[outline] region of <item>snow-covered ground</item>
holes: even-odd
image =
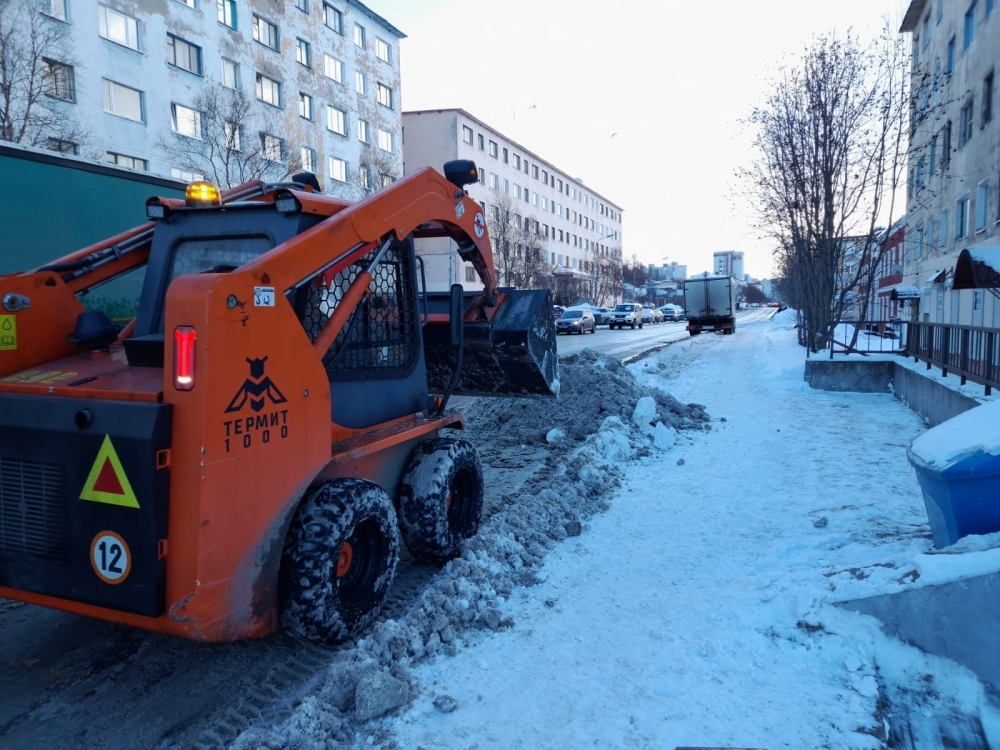
[[[588,351],[560,362],[563,387],[559,402],[480,400],[467,410],[469,436],[480,448],[486,470],[530,474],[527,483],[487,489],[492,498],[479,533],[399,618],[383,619],[341,654],[287,723],[247,730],[233,746],[238,750],[361,747],[436,750],[443,748],[671,748],[692,746],[814,749],[984,747],[1000,745],[1000,719],[976,675],[953,661],[922,652],[884,634],[875,618],[837,607],[837,603],[1000,570],[1000,534],[966,539],[945,551],[933,551],[926,513],[905,446],[925,430],[922,420],[890,395],[812,391],[803,381],[804,351],[795,344],[794,313],[785,310],[772,320],[743,325],[734,335],[690,337],[628,367]]]

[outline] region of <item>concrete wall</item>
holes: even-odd
[[[830,359],[819,357],[806,359],[804,380],[814,389],[847,392],[892,392],[896,398],[923,417],[929,426],[933,427],[979,405],[978,401],[955,391],[935,379],[933,369],[926,374],[912,370],[893,361],[878,360],[870,361],[862,360]]]

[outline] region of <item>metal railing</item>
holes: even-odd
[[[960,377],[962,386],[968,381],[984,385],[986,395],[990,395],[992,387],[1000,388],[1000,329],[951,324],[920,322],[908,322],[905,337],[905,355],[926,363],[928,371],[935,366],[940,367],[944,376],[951,373]]]
[[[827,337],[826,346],[829,350],[831,360],[836,352],[847,354],[856,353],[864,355],[872,353],[884,353],[897,354],[902,352],[907,330],[908,322],[895,319],[887,321],[861,320],[850,320],[830,321],[827,326]]]

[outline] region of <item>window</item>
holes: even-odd
[[[955,215],[955,231],[954,236],[956,240],[966,237],[968,233],[969,207],[969,199],[967,195],[956,202]]]
[[[300,64],[306,67],[311,67],[311,50],[309,42],[306,41],[300,38],[296,38],[296,61]]]
[[[923,43],[923,48],[926,49],[929,45],[930,42],[931,14],[929,10],[923,20],[923,29],[922,33]]]
[[[982,115],[981,120],[983,125],[992,120],[992,109],[994,85],[994,71],[991,70],[984,79],[983,90],[983,96]]]
[[[465,281],[468,283],[472,283],[477,281],[477,273],[474,267],[470,266],[465,266]]]
[[[926,162],[924,157],[922,156],[918,162],[916,180],[916,187],[918,192],[923,189],[926,183]]]
[[[313,101],[311,96],[300,91],[299,98],[299,116],[308,120],[313,120]]]
[[[929,180],[935,174],[937,163],[937,136],[934,136],[931,141],[930,152],[930,156],[928,178]]]
[[[954,36],[948,42],[946,58],[946,75],[951,76],[954,70],[956,40]]]
[[[393,151],[393,133],[380,129],[378,131],[378,147],[384,151],[392,153]]]
[[[976,32],[976,22],[977,0],[973,0],[965,14],[964,22],[963,51],[967,51],[974,40]]]
[[[532,174],[533,178],[537,180],[539,176],[539,169],[537,165],[533,165],[532,168]]]
[[[539,204],[539,197],[538,193],[533,191],[531,195],[531,201],[533,205],[538,206]]]
[[[356,46],[362,49],[366,49],[366,35],[365,28],[359,24],[355,24],[354,31],[354,42]]]
[[[473,132],[471,128],[467,126],[463,126],[463,139],[467,144],[472,145],[473,141]]]
[[[278,26],[254,14],[252,34],[254,40],[266,46],[275,50],[279,50]]]
[[[383,174],[381,177],[381,186],[386,187],[392,184],[395,180],[394,176],[387,174]]]
[[[942,172],[946,169],[950,163],[952,124],[949,120],[942,129],[942,147],[941,158]]]
[[[358,139],[365,143],[370,143],[369,126],[369,122],[359,119],[358,122]]]
[[[283,162],[284,143],[283,140],[276,136],[264,132],[260,133],[261,144],[264,156],[268,161],[279,163]]]
[[[237,63],[224,57],[222,60],[222,84],[226,87],[233,89],[238,88],[239,82],[239,67]]]
[[[44,92],[48,95],[62,100],[75,101],[74,76],[74,71],[71,66],[48,59],[43,59],[42,66]]]
[[[315,173],[316,171],[316,151],[312,148],[303,145],[300,152],[300,158],[303,170]]]
[[[343,35],[343,13],[327,3],[324,3],[323,10],[324,20],[324,24],[339,34]]]
[[[975,220],[975,230],[977,233],[985,230],[987,222],[988,194],[988,181],[985,180],[977,185]]]
[[[201,139],[202,135],[201,120],[201,112],[197,110],[181,105],[174,103],[171,106],[171,125],[174,132],[184,136],[197,139]]]
[[[381,83],[377,83],[377,100],[380,105],[392,109],[392,92],[390,88]]]
[[[240,152],[242,149],[242,141],[240,128],[236,123],[230,122],[224,122],[224,133],[226,149],[233,152]]]
[[[169,33],[167,33],[167,63],[197,75],[202,75],[202,52],[201,48]]]
[[[281,84],[257,72],[256,77],[255,88],[256,98],[261,101],[276,107],[281,107]]]
[[[507,148],[503,148],[502,151],[502,159],[503,163],[507,164],[508,163],[509,153]]]
[[[477,137],[478,143],[478,147],[481,151],[485,150],[485,137],[480,133]]]
[[[135,50],[139,50],[138,23],[136,19],[111,9],[103,5],[98,5],[99,31],[100,36],[111,41]]]
[[[104,111],[127,119],[144,122],[143,103],[143,92],[103,79],[102,84],[102,101]]]
[[[148,161],[140,158],[134,157],[112,152],[106,152],[106,162],[131,169],[142,171],[148,171]]]
[[[921,223],[916,226],[915,238],[916,240],[914,244],[913,255],[915,259],[921,256],[924,238],[924,225]]]
[[[356,81],[355,82],[356,92],[362,95],[366,95],[366,83],[364,74],[359,71],[355,76]]]
[[[522,196],[522,189],[520,185],[514,183],[514,194],[516,199],[520,200]]]
[[[390,47],[385,41],[379,38],[376,38],[375,43],[375,54],[378,59],[384,62],[390,62]]]
[[[519,155],[515,154],[514,155],[514,165],[515,169],[520,170],[521,166],[521,159]]]
[[[542,176],[543,184],[549,185],[548,184],[548,174],[547,170],[542,170]]]
[[[479,168],[478,173],[478,182],[482,184],[486,184],[486,176],[487,174],[485,170]]]
[[[295,0],[294,4],[295,8],[299,10],[308,14],[309,10],[308,9],[308,0]]]
[[[345,160],[335,157],[329,157],[329,170],[331,179],[343,183],[347,183],[347,165]]]
[[[489,185],[493,189],[499,190],[499,176],[495,173],[490,175]]]
[[[942,248],[946,247],[947,243],[948,219],[948,211],[943,209],[940,215],[940,220],[938,224],[938,246]]]
[[[489,143],[489,155],[497,159],[498,155],[498,144],[491,140]]]
[[[186,6],[193,9],[196,8],[196,0],[177,0]]]
[[[53,138],[48,138],[46,142],[46,149],[60,153],[72,155],[78,155],[79,149],[78,144],[68,140]]]
[[[343,65],[341,61],[324,53],[324,75],[329,78],[339,83],[343,83]]]
[[[237,29],[237,19],[236,0],[217,0],[217,14],[218,22],[233,29]]]
[[[48,0],[42,3],[42,12],[52,17],[63,21],[67,20],[66,0]]]
[[[370,173],[367,165],[361,164],[358,168],[358,181],[363,189],[370,190]]]
[[[330,105],[327,105],[327,128],[331,131],[346,136],[346,113]]]
[[[973,132],[973,101],[971,98],[962,108],[960,112],[960,127],[958,147],[960,150],[971,140]]]
[[[187,170],[184,170],[176,168],[171,168],[171,177],[188,183],[203,180],[204,176],[203,174]]]

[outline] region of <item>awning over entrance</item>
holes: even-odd
[[[588,274],[565,266],[557,265],[552,268],[552,275],[558,277],[566,277],[578,279],[589,279],[592,277]]]
[[[953,289],[969,289],[1000,288],[1000,246],[991,246],[972,249],[962,249],[955,266],[953,284]]]
[[[944,281],[947,274],[947,269],[943,269],[934,271],[928,279],[926,283],[931,284],[938,283]]]
[[[914,286],[902,285],[895,285],[891,291],[891,299],[896,300],[910,300],[919,299],[920,295],[920,292],[918,288]]]

